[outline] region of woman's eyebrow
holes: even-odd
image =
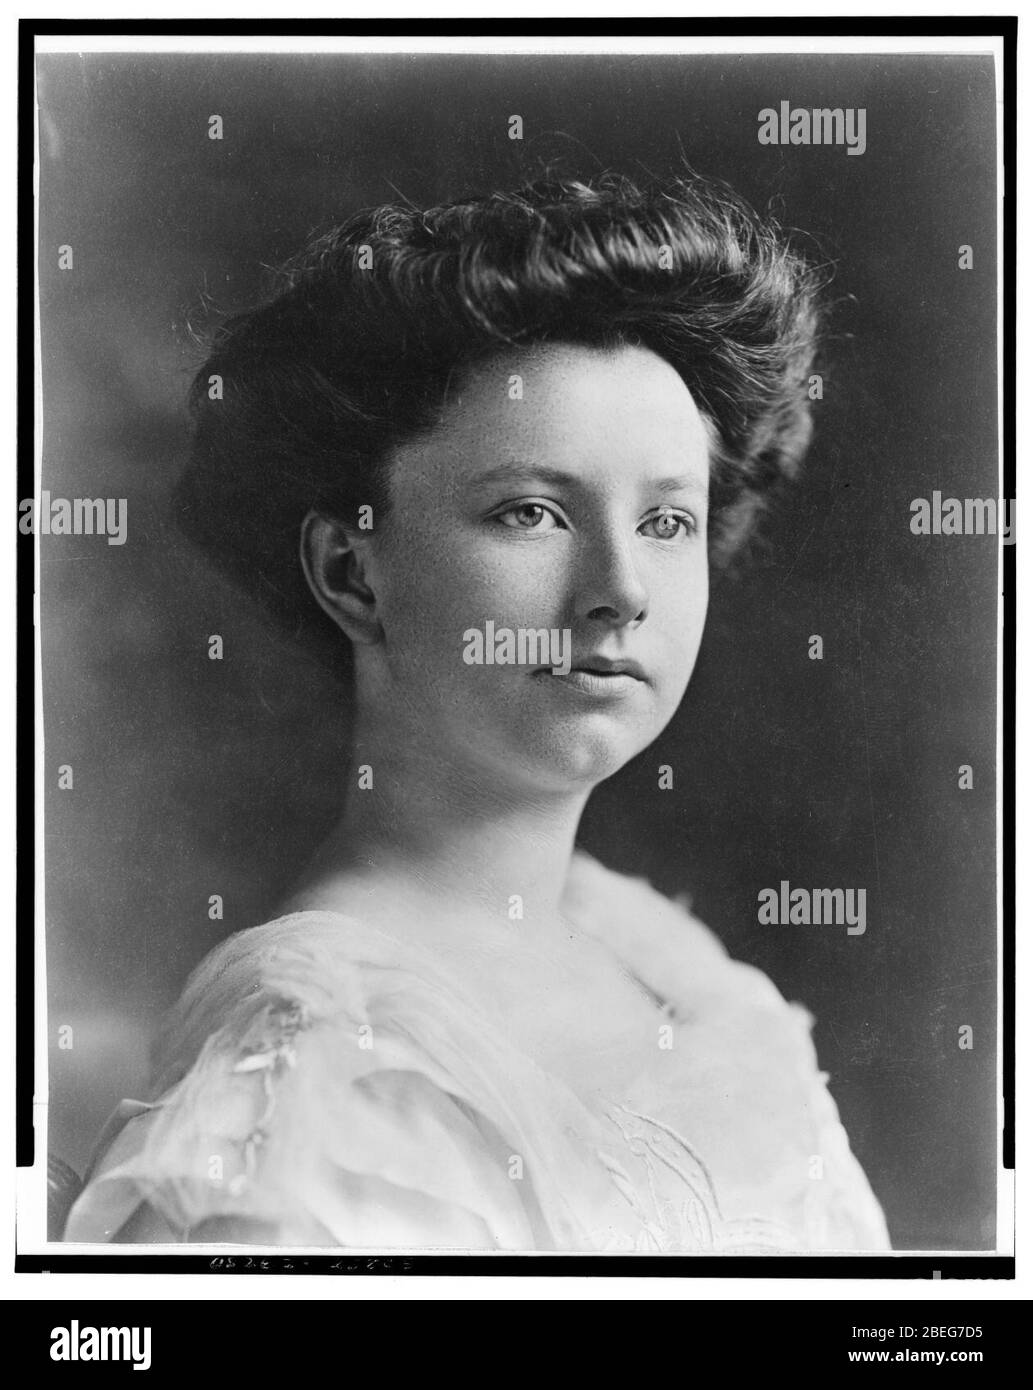
[[[497,464],[476,475],[472,480],[475,484],[488,483],[499,481],[520,480],[539,481],[555,485],[579,486],[583,481],[574,474],[546,466],[518,460],[514,460]]]
[[[650,481],[647,486],[652,490],[668,493],[683,492],[691,492],[703,497],[707,497],[709,493],[709,480],[693,475],[685,474]]]
[[[497,464],[476,475],[471,481],[476,485],[500,481],[533,481],[583,490],[591,485],[591,480],[582,474],[576,474],[547,466],[520,461]],[[682,474],[647,480],[643,483],[644,490],[662,493],[690,492],[706,498],[708,491],[708,481],[693,474]]]

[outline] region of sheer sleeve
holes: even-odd
[[[534,1248],[534,1237],[518,1187],[508,1177],[506,1144],[490,1122],[440,1074],[421,1047],[356,988],[349,995],[311,990],[307,998],[271,995],[267,987],[236,993],[215,960],[204,967],[205,979],[191,984],[174,1025],[179,1061],[172,1057],[171,1070],[183,1072],[151,1103],[123,1101],[102,1137],[86,1186],[70,1213],[63,1238],[78,1242],[233,1239],[268,1244],[370,1248]],[[228,987],[223,1021],[204,1036]],[[183,1066],[182,1054],[203,1037],[191,1062]]]

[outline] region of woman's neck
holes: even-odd
[[[519,921],[547,929],[562,918],[562,903],[578,826],[589,789],[557,794],[500,784],[436,749],[431,739],[380,738],[374,730],[359,730],[352,781],[341,818],[308,867],[291,902],[325,902],[358,878],[376,882],[383,898],[385,884],[394,901],[416,903],[431,911],[435,901],[452,913],[468,910],[506,922]]]

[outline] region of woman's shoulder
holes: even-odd
[[[694,1139],[717,1172],[762,1175],[763,1187],[756,1194],[744,1183],[742,1200],[775,1205],[777,1196],[768,1173],[772,1152],[780,1144],[787,1185],[786,1208],[807,1231],[808,1249],[889,1249],[884,1215],[850,1146],[825,1070],[820,1070],[812,1033],[815,1020],[804,1004],[788,1000],[760,968],[732,957],[716,935],[693,915],[687,897],[671,899],[642,878],[623,875],[579,854],[574,896],[580,917],[667,1006],[673,1024],[668,1067],[655,1069],[646,1104]],[[799,1174],[806,1174],[806,1202],[799,1201]]]
[[[715,1005],[724,1006],[730,997],[746,1008],[779,1013],[791,1007],[768,976],[755,965],[732,958],[719,936],[693,913],[688,893],[668,897],[643,876],[623,874],[607,867],[583,851],[577,851],[568,888],[568,912],[584,930],[606,945],[632,973],[668,1004],[674,1016],[697,1015]]]
[[[210,951],[194,969],[176,1003],[167,1015],[155,1046],[155,1089],[166,1089],[195,1059],[216,1031],[225,1044],[247,1055],[265,1053],[296,1033],[347,1020],[359,1025],[368,1023],[387,976],[398,975],[406,966],[398,943],[358,916],[311,910],[288,913],[231,935]]]
[[[825,1112],[823,1096],[827,1075],[819,1070],[811,1033],[816,1020],[802,1003],[786,998],[771,978],[758,966],[733,958],[717,935],[693,914],[687,896],[672,899],[653,887],[645,878],[623,875],[579,854],[577,892],[579,920],[618,957],[625,969],[639,979],[662,1003],[675,1032],[684,1068],[667,1068],[676,1085],[685,1087],[687,1073],[705,1072],[710,1077],[728,1075],[728,1085],[741,1085],[741,1077],[754,1076],[774,1104],[775,1094],[782,1094],[786,1111],[801,1112],[815,1104]]]
[[[86,1184],[64,1228],[66,1241],[179,1239],[198,1242],[214,1231],[261,1231],[266,1244],[534,1248],[529,1218],[506,1171],[506,1147],[495,1124],[506,1106],[501,1091],[516,1059],[502,1052],[487,1017],[419,952],[359,918],[308,909],[227,937],[196,968],[163,1027],[156,1049],[156,1075],[150,1102],[124,1101],[106,1128]],[[524,1079],[529,1112],[542,1099]]]

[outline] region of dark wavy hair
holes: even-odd
[[[811,436],[807,381],[815,350],[820,276],[773,220],[759,216],[728,189],[694,175],[647,188],[609,174],[594,181],[554,180],[428,209],[391,204],[362,212],[320,238],[282,269],[275,293],[264,304],[230,318],[217,330],[191,389],[194,448],[173,500],[178,524],[210,557],[338,669],[349,645],[310,595],[298,558],[300,523],[310,508],[354,522],[365,503],[382,519],[392,503],[385,461],[393,447],[439,420],[451,380],[503,349],[546,342],[649,348],[676,369],[712,430],[709,550],[713,562],[722,566],[748,535],[772,486],[795,473]],[[222,378],[222,399],[209,386],[213,376]]]

